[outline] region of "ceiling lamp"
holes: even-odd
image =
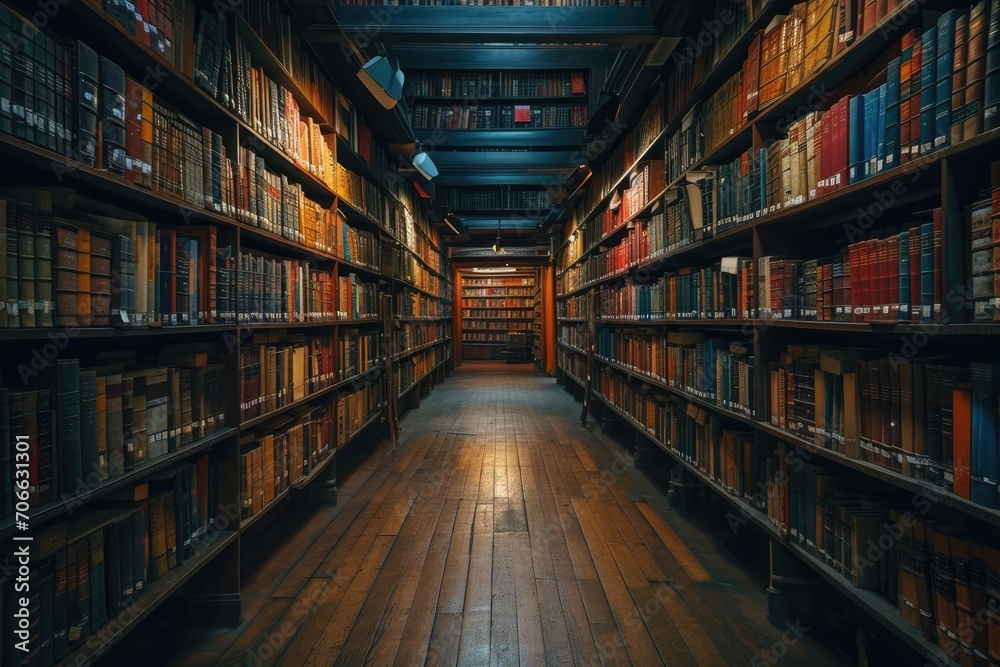
[[[392,109],[402,99],[404,84],[404,74],[397,64],[391,61],[387,57],[379,55],[369,60],[358,73],[358,77],[381,105],[386,109]]]
[[[493,246],[493,251],[497,254],[503,254],[506,252],[502,246],[501,237],[501,220],[498,219],[498,227],[496,240]]]
[[[438,176],[438,170],[431,158],[429,154],[418,148],[418,151],[412,159],[412,163],[415,170],[424,178],[429,181]]]

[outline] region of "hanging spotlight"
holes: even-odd
[[[372,58],[366,63],[358,73],[358,77],[381,105],[386,109],[392,109],[402,97],[404,85],[404,74],[397,64],[380,55]]]
[[[502,220],[498,219],[498,227],[496,240],[493,246],[493,251],[497,254],[503,254],[506,252],[502,246],[501,235],[501,224]]]
[[[430,155],[419,148],[412,161],[414,169],[424,178],[429,181],[438,176],[438,169],[431,159]]]

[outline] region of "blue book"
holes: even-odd
[[[900,144],[900,94],[901,90],[900,73],[901,59],[897,58],[889,63],[887,71],[885,117],[885,134],[884,169],[892,169],[899,164]]]
[[[995,129],[1000,126],[1000,69],[994,72],[986,75],[984,85],[984,132]]]
[[[855,183],[864,179],[864,166],[863,162],[864,154],[864,128],[865,94],[852,96],[849,101],[849,179],[850,183]]]
[[[933,243],[934,227],[932,222],[921,224],[920,243],[921,278],[920,293],[920,303],[921,307],[920,318],[920,323],[932,323],[933,319],[934,293],[934,256]]]
[[[875,127],[878,116],[878,95],[877,90],[869,92],[865,95],[864,150],[864,176],[867,177],[874,175],[875,171],[877,150],[876,141],[877,132]]]
[[[998,438],[1000,438],[1000,426],[998,422],[997,398],[1000,393],[1000,369],[989,363],[971,363],[971,500],[980,505],[995,509],[1000,508],[1000,500],[998,496],[997,481],[1000,476],[1000,460],[998,460]]]
[[[950,144],[950,140],[952,116],[951,110],[953,86],[954,62],[954,48],[947,50],[938,49],[936,72],[937,79],[935,96],[936,104],[934,139],[932,150],[939,150]]]
[[[936,105],[935,89],[936,85],[936,29],[932,28],[923,34],[921,40],[922,54],[920,104],[920,129],[919,154],[924,155],[931,152],[934,142],[934,136]]]
[[[874,155],[875,161],[874,173],[879,173],[884,170],[885,156],[886,89],[886,85],[882,84],[877,90],[876,112],[877,116],[874,123],[875,137],[874,141],[875,145]]]
[[[909,258],[909,231],[903,231],[898,236],[899,258],[899,310],[898,321],[903,322],[910,322],[910,312],[911,288],[909,270],[910,261]]]
[[[955,47],[956,25],[958,19],[964,13],[963,10],[953,8],[945,12],[938,18],[937,25],[937,43],[939,52],[953,51]]]

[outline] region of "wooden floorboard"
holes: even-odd
[[[698,531],[697,522],[665,509],[665,489],[653,488],[628,465],[628,453],[593,426],[580,427],[580,405],[550,378],[494,365],[491,372],[455,374],[403,417],[401,435],[394,452],[385,439],[366,444],[373,456],[343,474],[339,507],[295,508],[294,522],[269,527],[250,548],[263,550],[254,570],[243,574],[243,620],[237,628],[194,634],[169,659],[169,665],[375,665],[748,665],[782,634],[767,622],[764,587],[732,558],[717,555],[711,535]],[[808,635],[788,650],[788,664],[831,667],[844,665]]]

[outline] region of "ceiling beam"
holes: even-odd
[[[466,44],[452,45],[408,44],[397,44],[392,46],[392,52],[403,65],[405,71],[409,69],[454,69],[458,63],[464,69],[500,70],[510,68],[547,70],[565,68],[588,68],[605,66],[607,56],[607,48],[604,44],[571,46],[535,45],[493,46]]]
[[[554,169],[564,169],[572,164],[573,151],[491,152],[447,151],[439,149],[428,151],[439,171],[462,169],[478,173],[493,170]]]
[[[622,7],[577,7],[419,6],[372,6],[337,6],[337,20],[341,25],[314,25],[309,29],[308,40],[316,42],[343,42],[345,32],[353,39],[363,37],[386,44],[399,43],[463,43],[478,44],[496,42],[582,44],[605,43],[653,43],[662,35],[655,24],[651,6]]]

